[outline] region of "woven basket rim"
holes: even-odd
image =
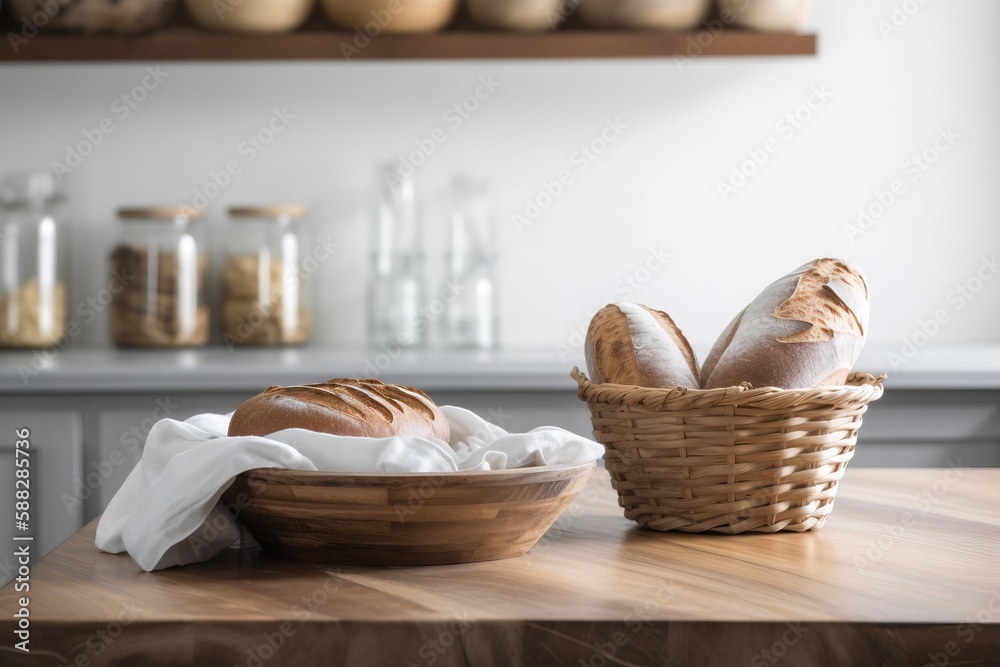
[[[590,404],[631,405],[660,410],[673,409],[709,408],[719,406],[757,407],[772,410],[806,404],[824,404],[832,407],[843,404],[865,403],[879,399],[883,393],[883,384],[887,377],[884,372],[877,376],[862,372],[849,373],[846,385],[841,385],[799,389],[786,389],[775,387],[754,388],[748,383],[732,387],[708,389],[698,389],[685,387],[659,388],[608,383],[596,384],[591,381],[575,366],[570,374],[578,383],[577,397]]]

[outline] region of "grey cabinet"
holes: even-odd
[[[88,416],[96,425],[96,438],[86,444],[87,459],[86,468],[100,473],[95,479],[95,484],[87,489],[88,493],[85,503],[85,515],[87,522],[101,514],[140,459],[147,436],[155,423],[163,418],[186,419],[198,413],[231,411],[242,399],[238,399],[232,408],[224,399],[216,398],[194,397],[182,394],[150,397],[146,396],[135,397],[128,401],[109,401],[103,405],[96,405]],[[106,407],[111,406],[128,406],[129,403],[142,404],[131,407]]]
[[[865,416],[852,466],[871,467],[989,467],[1000,466],[1000,392],[957,390],[893,390],[889,387],[881,400],[871,404]]]
[[[63,410],[15,411],[1,410],[0,415],[0,483],[0,539],[4,544],[0,557],[0,583],[12,579],[18,568],[14,558],[14,535],[34,535],[30,551],[33,562],[74,533],[83,524],[84,508],[78,497],[84,484],[82,422],[80,412]],[[15,444],[19,429],[28,429],[28,442],[30,513],[28,532],[17,530],[15,524]]]
[[[14,448],[16,429],[28,428],[30,432],[31,506],[32,560],[38,559],[102,512],[141,457],[146,437],[155,422],[164,417],[183,419],[200,412],[226,411],[246,399],[244,395],[182,393],[170,396],[144,393],[104,394],[92,392],[86,395],[71,394],[3,396],[0,401],[0,538],[4,545],[0,550],[0,585],[10,580],[17,569],[13,556],[15,459]]]

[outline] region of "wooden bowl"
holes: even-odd
[[[238,476],[222,498],[228,506],[238,508],[238,517],[263,547],[289,559],[312,564],[419,565],[466,563],[515,557],[526,553],[553,523],[583,487],[596,467],[596,462],[481,472],[433,474],[351,474],[264,469],[251,470]]]

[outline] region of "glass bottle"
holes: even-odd
[[[231,223],[227,237],[222,282],[222,320],[223,342],[230,347],[241,344],[256,345],[288,345],[306,343],[309,337],[311,325],[310,301],[301,269],[303,246],[299,220],[307,214],[307,207],[299,205],[232,206],[228,210]]]
[[[188,206],[162,206],[160,207],[119,209],[118,216],[121,222],[121,240],[111,255],[111,337],[116,344],[124,346],[157,347],[195,346],[208,343],[210,331],[210,318],[207,304],[206,283],[208,260],[194,222],[201,212]]]
[[[380,192],[371,226],[370,274],[368,290],[368,337],[371,344],[393,353],[403,348],[424,346],[427,342],[429,324],[422,308],[425,301],[424,258],[422,235],[414,183],[411,178],[399,176],[391,166],[382,166],[379,171]]]
[[[58,194],[54,174],[44,171],[12,175],[3,182],[4,210],[0,211],[0,347],[16,348],[52,346],[61,344],[66,336],[67,327],[68,293],[66,276],[68,247],[65,227],[58,221],[57,205],[61,198]]]
[[[443,346],[454,349],[491,349],[497,347],[499,334],[498,299],[495,274],[496,255],[494,229],[487,184],[467,177],[456,176],[452,179],[447,247],[445,255],[446,275],[440,294],[445,307],[440,327]]]

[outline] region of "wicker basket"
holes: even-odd
[[[884,376],[853,373],[845,386],[792,390],[743,386],[706,390],[681,388],[663,389],[611,384],[593,384],[575,367],[572,374],[578,383],[578,397],[589,404],[595,439],[606,447],[605,462],[626,517],[649,529],[694,532],[714,531],[731,534],[750,532],[804,531],[821,527],[832,508],[837,486],[853,453],[862,417],[869,403],[882,395]]]

